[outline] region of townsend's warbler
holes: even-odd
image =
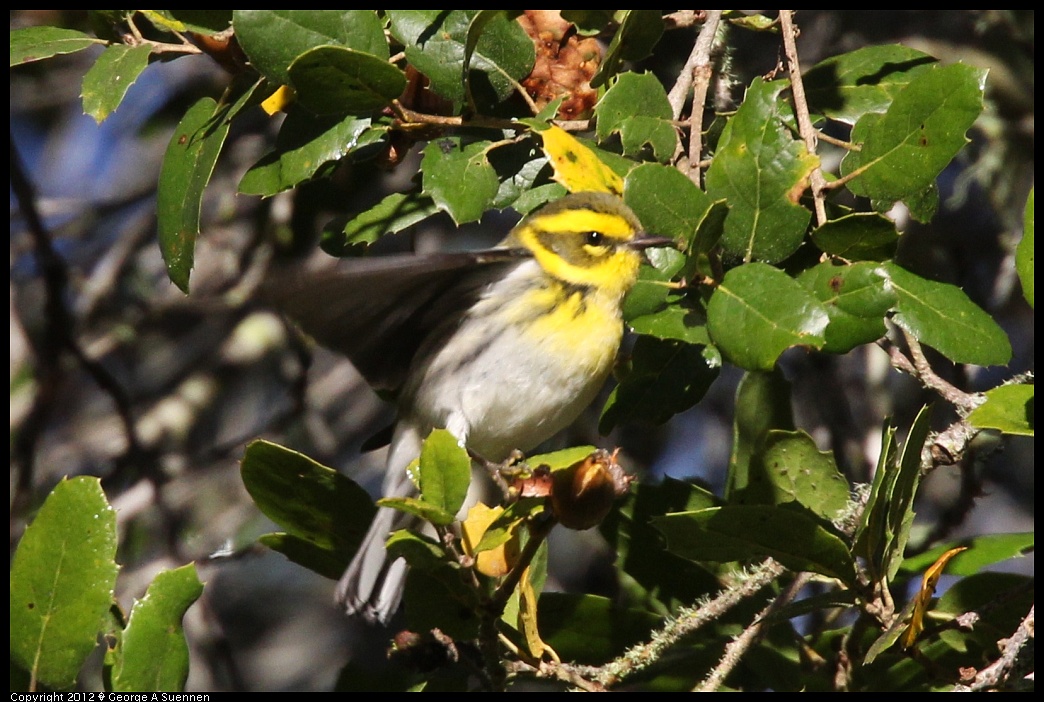
[[[398,416],[388,456],[384,496],[406,496],[417,492],[406,472],[432,428],[446,428],[470,451],[490,461],[503,461],[513,450],[530,450],[572,422],[592,402],[613,365],[623,333],[621,303],[637,279],[642,249],[673,242],[644,236],[636,216],[616,197],[602,192],[567,195],[523,219],[497,248],[479,252],[373,258],[353,261],[338,272],[296,283],[280,290],[280,307],[321,343],[346,355],[375,389],[397,392]],[[389,508],[381,508],[339,586],[338,597],[348,611],[385,624],[398,608],[406,572],[405,561],[389,562],[384,544],[390,532],[410,526],[416,518]]]

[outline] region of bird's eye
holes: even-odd
[[[601,232],[593,231],[585,233],[585,244],[592,246],[602,246],[604,242],[605,236]]]

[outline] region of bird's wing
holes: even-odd
[[[324,272],[277,275],[262,291],[263,301],[283,313],[323,346],[344,354],[376,390],[395,392],[401,387],[414,355],[430,334],[439,326],[462,315],[490,283],[502,277],[527,256],[526,252],[513,249],[492,249],[486,251],[424,255],[397,255],[347,261],[338,268]]]

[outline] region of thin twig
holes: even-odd
[[[918,379],[928,388],[934,390],[947,401],[964,411],[971,411],[982,403],[982,397],[974,394],[965,392],[950,383],[938,375],[931,366],[927,359],[919,342],[915,337],[904,329],[903,332]]]
[[[775,598],[760,612],[752,623],[726,646],[724,655],[718,664],[694,691],[699,692],[713,692],[719,689],[727,676],[740,662],[745,653],[762,639],[765,632],[764,622],[770,616],[792,600],[811,579],[811,573],[801,573],[780,595]]]
[[[782,31],[784,47],[790,79],[798,129],[805,143],[807,151],[814,156],[817,152],[817,131],[813,128],[804,91],[796,44],[797,29],[793,23],[793,10],[780,10],[779,19]],[[824,186],[826,181],[819,164],[810,173],[810,183],[817,222],[821,226],[827,222]]]
[[[816,130],[817,139],[838,147],[845,149],[849,151],[857,152],[861,151],[861,146],[852,142],[834,137],[821,130]]]
[[[701,180],[699,163],[702,159],[702,128],[704,109],[709,85],[713,72],[711,56],[722,13],[720,10],[708,10],[692,51],[668,96],[674,120],[679,119],[691,87],[693,94],[690,120],[688,160],[691,178],[699,185]]]
[[[737,605],[755,594],[785,572],[786,568],[770,557],[750,570],[738,586],[728,588],[700,606],[680,609],[677,617],[668,622],[663,630],[656,632],[649,641],[631,648],[620,657],[600,667],[577,666],[577,671],[586,678],[610,687],[660,660],[665,651],[696,630],[718,619]]]
[[[972,692],[996,688],[1007,682],[1020,665],[1027,652],[1032,656],[1033,647],[1028,645],[1034,638],[1034,605],[1020,623],[1018,627],[1011,637],[998,643],[1003,651],[1000,658],[976,674],[973,682],[969,685],[957,685],[953,688],[955,692],[961,691]]]
[[[167,53],[198,54],[203,54],[202,50],[190,42],[177,31],[172,32],[181,39],[183,43],[177,44],[156,41],[145,38],[135,24],[133,16],[129,16],[126,20],[132,34],[123,36],[125,43],[131,46],[145,45],[149,46],[151,51],[158,54]]]

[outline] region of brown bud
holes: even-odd
[[[625,474],[616,461],[616,452],[597,450],[583,459],[566,468],[552,472],[551,506],[554,515],[559,522],[568,528],[578,530],[588,529],[600,523],[608,513],[616,499],[627,491],[631,478]]]

